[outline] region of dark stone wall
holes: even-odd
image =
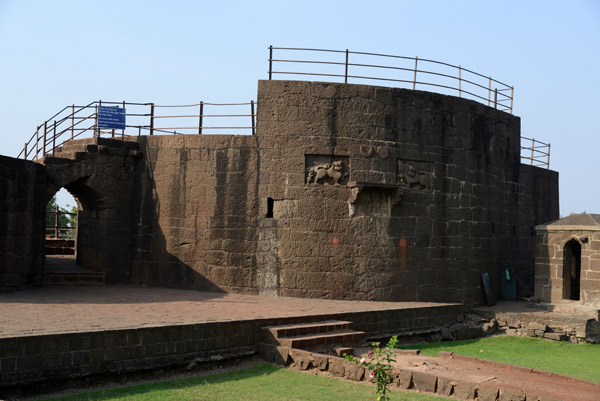
[[[130,267],[130,255],[132,231],[134,183],[138,177],[136,173],[139,169],[141,155],[136,142],[115,140],[106,138],[92,138],[69,142],[56,153],[54,157],[45,157],[42,161],[46,167],[47,175],[47,186],[46,199],[49,200],[61,187],[67,189],[77,200],[79,210],[77,240],[77,264],[104,273],[106,284],[127,283],[129,279]]]
[[[426,92],[358,85],[283,81],[260,81],[258,91],[258,124],[256,136],[209,135],[149,136],[128,138],[125,142],[99,138],[71,142],[62,148],[56,158],[45,157],[48,198],[63,186],[79,200],[78,263],[106,273],[106,282],[270,295],[362,300],[482,302],[480,274],[488,271],[499,294],[500,268],[509,267],[516,273],[520,294],[532,295],[536,225],[558,218],[558,173],[520,164],[520,118],[469,100]]]
[[[135,180],[136,197],[132,207],[134,215],[131,256],[132,266],[130,283],[189,289],[257,293],[255,254],[256,250],[257,178],[258,167],[256,137],[223,135],[149,136],[139,138],[140,149],[144,155]]]
[[[45,168],[41,165],[28,161],[8,157],[0,156],[0,291],[7,291],[25,288],[42,283],[42,276],[44,252],[45,201],[46,181]]]
[[[259,341],[264,341],[261,331],[263,327],[286,324],[294,324],[336,319],[352,321],[354,330],[364,331],[377,339],[395,333],[427,332],[450,326],[463,318],[463,305],[439,305],[425,309],[417,307],[394,310],[360,312],[331,315],[302,316],[283,318],[201,323],[197,324],[117,330],[6,338],[0,338],[0,390],[22,386],[31,393],[31,384],[47,381],[54,383],[58,381],[105,373],[117,373],[172,367],[182,367],[198,363],[238,357],[256,353]]]
[[[558,217],[558,178],[557,173],[520,165],[520,118],[468,100],[425,92],[368,86],[304,82],[260,81],[257,136],[260,155],[260,218],[269,214],[268,198],[273,199],[273,218],[258,223],[263,229],[260,243],[264,264],[257,266],[266,272],[269,291],[288,296],[407,301],[452,301],[475,303],[483,300],[479,274],[489,272],[499,292],[499,268],[508,266],[518,273],[521,291],[531,294],[533,287],[535,225]],[[311,170],[333,161],[342,161],[347,176],[334,185],[334,179],[313,180]],[[354,191],[346,185],[353,182],[363,183]]]

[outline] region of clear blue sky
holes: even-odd
[[[366,51],[434,59],[469,68],[515,86],[514,113],[522,118],[522,135],[552,143],[551,168],[560,172],[561,213],[579,212],[600,213],[600,131],[597,120],[600,104],[600,0],[542,1],[357,1],[176,1],[50,1],[0,0],[0,155],[16,156],[38,125],[66,105],[85,104],[98,99],[107,100],[177,104],[202,100],[216,102],[245,101],[256,98],[257,80],[267,78],[268,45]]]

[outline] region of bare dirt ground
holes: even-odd
[[[488,361],[476,358],[459,355],[443,357],[435,357],[420,355],[404,355],[398,354],[395,367],[416,372],[426,372],[445,379],[480,384],[490,387],[509,390],[516,393],[523,393],[546,397],[553,400],[576,401],[600,401],[600,384],[577,379],[561,375],[518,366]],[[369,351],[368,347],[354,352],[358,356],[365,356]]]

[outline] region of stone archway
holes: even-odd
[[[79,227],[77,235],[77,265],[95,272],[103,272],[106,284],[127,283],[131,266],[130,253],[132,222],[132,203],[135,180],[135,169],[136,161],[140,155],[137,151],[138,144],[133,142],[94,138],[68,142],[55,152],[55,157],[46,156],[42,160],[47,172],[47,201],[61,188],[65,188],[77,200],[79,212]]]
[[[581,244],[575,239],[571,239],[564,245],[563,252],[563,299],[572,300],[580,300],[581,274]]]

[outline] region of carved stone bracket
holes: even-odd
[[[355,181],[350,181],[347,186],[351,188],[350,196],[348,202],[353,205],[357,200],[359,195],[363,190],[368,189],[375,189],[380,190],[391,191],[391,200],[392,206],[400,202],[404,193],[401,187],[395,184],[387,184],[371,183]]]

